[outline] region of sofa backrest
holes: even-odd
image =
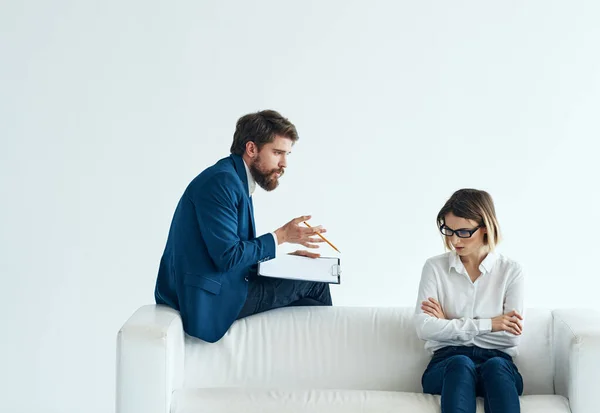
[[[320,307],[294,307],[274,310],[236,321],[225,336],[218,343],[207,343],[186,335],[185,375],[184,386],[189,388],[222,387],[241,387],[347,389],[422,392],[421,376],[430,358],[424,347],[424,342],[417,338],[412,319],[414,308]],[[550,310],[531,309],[526,312],[524,332],[521,340],[520,353],[515,360],[525,382],[525,394],[553,394],[553,368],[551,348],[552,314]]]

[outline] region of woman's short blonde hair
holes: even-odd
[[[487,232],[484,236],[484,242],[492,252],[501,240],[501,234],[499,224],[496,216],[494,204],[491,196],[486,191],[474,189],[460,189],[454,193],[441,209],[437,216],[437,222],[438,228],[445,224],[445,217],[449,212],[458,217],[476,221],[478,225],[486,228]],[[449,237],[444,236],[444,242],[447,249],[452,250],[452,245]]]

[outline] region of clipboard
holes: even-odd
[[[341,284],[341,266],[339,257],[327,257],[311,258],[300,256],[286,254],[271,260],[265,261],[259,263],[257,272],[259,276],[306,281],[329,283],[330,284]]]

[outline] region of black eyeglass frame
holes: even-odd
[[[444,224],[442,224],[439,228],[439,229],[442,234],[443,235],[447,237],[451,237],[456,234],[457,237],[462,238],[471,238],[476,231],[481,228],[485,225],[481,225],[473,229],[458,229],[454,230],[450,228]],[[469,234],[467,236],[463,236],[459,235],[459,231],[465,232]],[[444,229],[445,230],[450,233],[448,234],[444,233]]]

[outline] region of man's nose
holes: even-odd
[[[284,155],[280,160],[280,161],[278,165],[281,168],[286,168],[287,166],[287,159]]]

